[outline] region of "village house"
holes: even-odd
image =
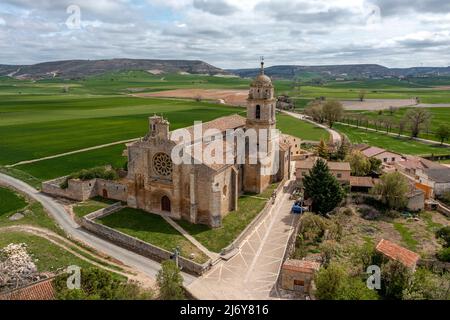
[[[302,141],[300,138],[285,134],[283,134],[281,138],[281,140],[285,145],[289,145],[291,147],[291,151],[290,155],[291,157],[291,161],[294,161],[302,159],[301,158],[306,152],[301,149],[301,145]]]
[[[301,294],[308,294],[312,292],[313,282],[315,273],[320,269],[320,264],[317,262],[305,260],[288,259],[282,266],[281,273],[281,288],[285,290],[295,291]]]
[[[404,174],[412,180],[416,182],[416,187],[424,191],[426,199],[442,196],[446,192],[450,191],[450,168],[447,167],[435,162],[420,157],[410,156],[406,156],[404,160],[395,163],[395,169]]]
[[[391,152],[381,148],[369,146],[369,147],[361,149],[360,150],[365,157],[370,158],[375,158],[380,160],[385,164],[391,163],[395,163],[402,160],[403,159],[403,155],[396,153]]]
[[[337,179],[340,183],[345,184],[350,184],[351,174],[351,170],[349,162],[335,162],[327,161],[327,164],[330,171]],[[309,172],[314,166],[318,158],[319,157],[311,157],[304,160],[296,161],[296,165],[295,167],[296,171],[295,174],[297,181],[302,182],[305,175],[309,174]]]

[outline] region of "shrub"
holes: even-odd
[[[102,167],[97,167],[90,169],[84,169],[67,177],[59,186],[63,189],[68,189],[68,181],[72,179],[78,179],[84,181],[95,179],[97,178],[107,180],[115,180],[119,178],[118,174],[115,170]]]
[[[323,300],[374,300],[378,299],[378,295],[376,291],[368,289],[363,280],[358,277],[349,277],[344,268],[332,262],[326,269],[322,268],[317,274],[315,280],[316,286],[316,290],[315,294],[318,299]]]
[[[450,247],[450,226],[447,226],[440,229],[436,232],[436,237],[444,240],[445,244],[446,247]]]
[[[450,247],[447,247],[438,252],[437,255],[438,259],[444,262],[450,262]]]
[[[153,292],[143,290],[135,283],[118,279],[110,273],[100,269],[95,268],[81,269],[81,288],[76,290],[69,290],[67,287],[67,281],[68,275],[64,274],[59,276],[55,279],[54,284],[56,295],[59,300],[147,300],[153,298]]]
[[[182,285],[183,283],[183,279],[180,273],[180,269],[178,268],[173,260],[166,260],[161,264],[162,268],[157,275],[157,282],[159,286],[160,290],[160,299],[165,300],[181,300],[185,298],[185,297]]]

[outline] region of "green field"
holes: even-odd
[[[143,211],[130,208],[126,208],[98,220],[98,222],[129,235],[169,251],[173,252],[178,245],[182,256],[189,259],[190,254],[195,253],[195,262],[203,263],[207,261],[208,257],[165,221],[161,216],[148,213]]]
[[[395,152],[403,154],[428,156],[431,155],[446,155],[450,154],[450,149],[436,145],[430,145],[422,143],[406,138],[401,138],[393,136],[390,136],[381,132],[374,132],[347,126],[340,124],[335,124],[334,128],[348,137],[352,143],[362,143],[386,149]]]
[[[16,193],[10,189],[0,187],[0,216],[4,214],[24,208],[27,204],[27,203],[24,198]]]

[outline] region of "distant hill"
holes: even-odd
[[[403,68],[389,68],[375,64],[358,64],[356,65],[336,65],[314,66],[308,66],[286,65],[274,66],[265,68],[265,73],[272,77],[281,79],[310,78],[314,77],[332,79],[332,78],[353,79],[376,78],[401,77],[422,77],[445,76],[450,76],[450,67],[425,67]],[[254,77],[259,73],[259,69],[240,69],[226,70],[241,77]]]
[[[31,65],[0,65],[0,76],[9,76],[21,79],[37,79],[58,77],[66,79],[73,79],[113,72],[118,72],[134,70],[147,71],[157,74],[162,73],[178,73],[201,74],[215,75],[220,74],[228,74],[227,72],[202,61],[178,60],[158,60],[136,59],[112,59],[108,60],[74,60],[47,62]]]

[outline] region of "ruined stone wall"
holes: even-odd
[[[110,199],[126,202],[128,195],[128,187],[126,183],[121,183],[121,182],[105,180],[101,179],[96,179],[96,192],[98,196],[104,197]]]
[[[96,183],[96,179],[86,181],[76,180],[72,179],[68,181],[68,188],[64,189],[59,186],[65,181],[66,177],[56,179],[42,183],[42,192],[49,194],[53,196],[62,197],[74,200],[80,201],[84,201],[96,196],[97,194]]]

